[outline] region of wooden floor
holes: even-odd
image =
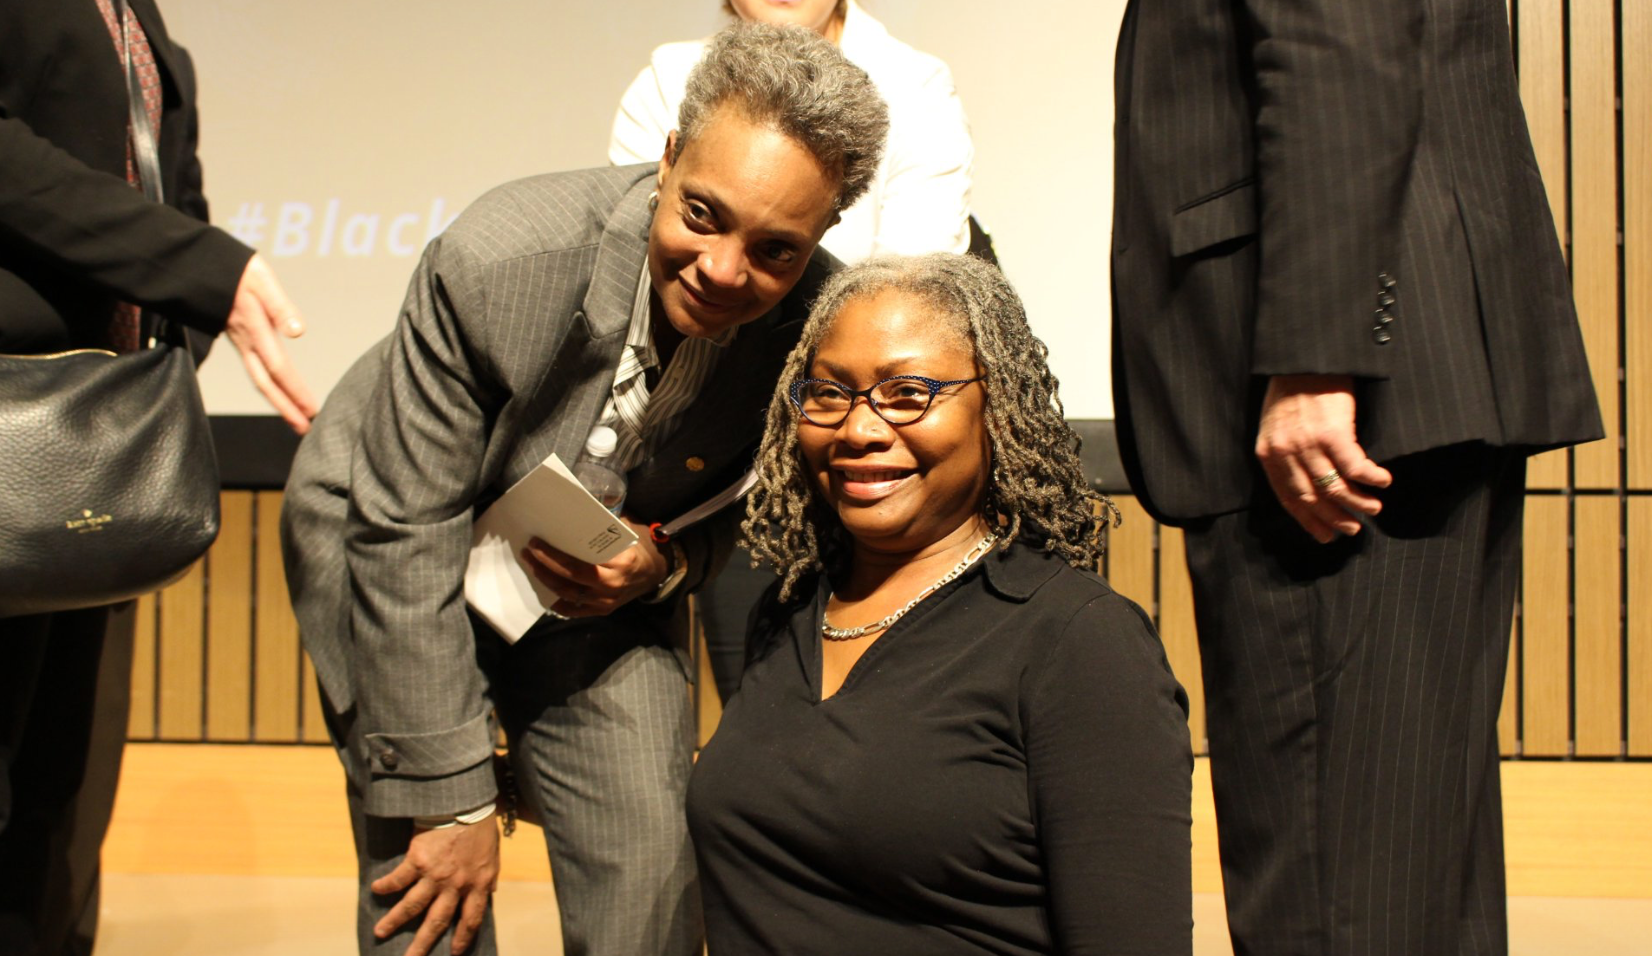
[[[107,877],[97,956],[288,956],[354,956],[353,881],[346,877],[281,877],[113,874]],[[1514,897],[1510,901],[1511,956],[1647,956],[1652,931],[1652,901]],[[558,956],[562,953],[554,895],[550,884],[538,881],[502,881],[495,899],[500,952],[508,956]],[[1219,897],[1213,894],[1194,894],[1195,956],[1232,956]]]
[[[98,956],[289,956],[349,956],[353,951],[353,859],[340,770],[330,747],[134,743],[127,748],[113,825],[105,849],[106,884]],[[1649,956],[1652,952],[1652,763],[1518,762],[1503,765],[1512,951],[1517,956]],[[503,845],[503,879],[496,901],[501,950],[509,956],[561,954],[556,908],[542,841],[533,827],[524,827]],[[1207,764],[1199,760],[1194,774],[1194,905],[1196,956],[1230,956],[1222,912]]]
[[[132,744],[127,747],[115,817],[105,849],[105,868],[111,872],[259,876],[348,876],[355,869],[340,769],[330,748],[307,746],[169,744]],[[1505,762],[1503,771],[1509,892],[1516,896],[1652,898],[1652,763],[1544,762]],[[1193,890],[1197,893],[1221,892],[1207,763],[1199,759],[1194,774]],[[503,875],[506,880],[548,880],[549,872],[539,831],[527,826],[504,844]]]

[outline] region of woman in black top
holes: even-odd
[[[710,954],[1185,954],[1191,952],[1190,771],[1185,698],[1144,613],[1093,573],[1109,503],[1088,488],[1039,343],[1014,292],[995,269],[966,256],[876,260],[848,269],[826,284],[771,406],[746,528],[755,555],[784,570],[777,597],[754,621],[752,662],[691,779],[688,811],[701,871]]]

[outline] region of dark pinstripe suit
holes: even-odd
[[[1239,953],[1455,953],[1505,950],[1495,728],[1518,563],[1522,457],[1533,450],[1599,438],[1601,427],[1555,233],[1519,102],[1501,0],[1155,0],[1128,8],[1118,45],[1113,357],[1121,452],[1133,486],[1155,518],[1187,528],[1210,716],[1212,758],[1230,921]],[[1272,374],[1352,375],[1361,444],[1396,473],[1381,516],[1356,537],[1320,548],[1281,511],[1253,458],[1261,394]]]

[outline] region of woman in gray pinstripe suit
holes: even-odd
[[[548,174],[502,185],[469,207],[423,255],[394,333],[339,384],[296,457],[283,516],[289,584],[347,774],[360,868],[359,944],[364,953],[493,952],[489,898],[498,867],[492,716],[505,725],[523,798],[542,815],[568,952],[599,956],[688,956],[700,950],[699,894],[681,806],[691,763],[692,727],[680,650],[686,637],[682,596],[717,571],[733,536],[729,521],[707,521],[656,547],[647,531],[713,496],[747,468],[772,387],[817,286],[837,263],[815,249],[829,223],[863,190],[880,154],[888,113],[865,74],[809,31],[739,25],[712,42],[660,164]],[[642,545],[596,567],[539,548],[531,562],[559,597],[555,611],[510,645],[466,611],[461,589],[474,515],[552,453],[572,462],[593,425],[610,416],[627,436],[616,455],[630,482],[624,517],[642,532]]]

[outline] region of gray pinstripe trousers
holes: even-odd
[[[1520,567],[1524,456],[1470,444],[1422,453],[1391,463],[1396,482],[1383,496],[1384,512],[1357,536],[1320,547],[1293,523],[1265,489],[1253,508],[1188,529],[1186,541],[1203,662],[1219,839],[1230,928],[1237,956],[1333,956],[1505,954],[1507,941],[1496,726]]]
[[[634,631],[613,620],[574,630],[531,634],[514,647],[485,634],[478,655],[488,675],[496,709],[510,742],[515,773],[523,799],[534,801],[543,819],[567,956],[692,956],[702,950],[703,928],[697,880],[684,814],[684,799],[692,758],[693,727],[683,664],[674,648],[637,643]],[[372,927],[398,899],[373,895],[368,885],[400,864],[412,832],[410,819],[370,817],[364,813],[365,748],[352,710],[340,716],[327,707],[329,727],[347,772],[349,802],[359,866],[357,929],[360,953],[401,954],[413,937],[417,922],[381,943],[373,938]],[[491,908],[485,926],[468,953],[493,956],[496,946]],[[431,953],[448,956],[451,930]]]

